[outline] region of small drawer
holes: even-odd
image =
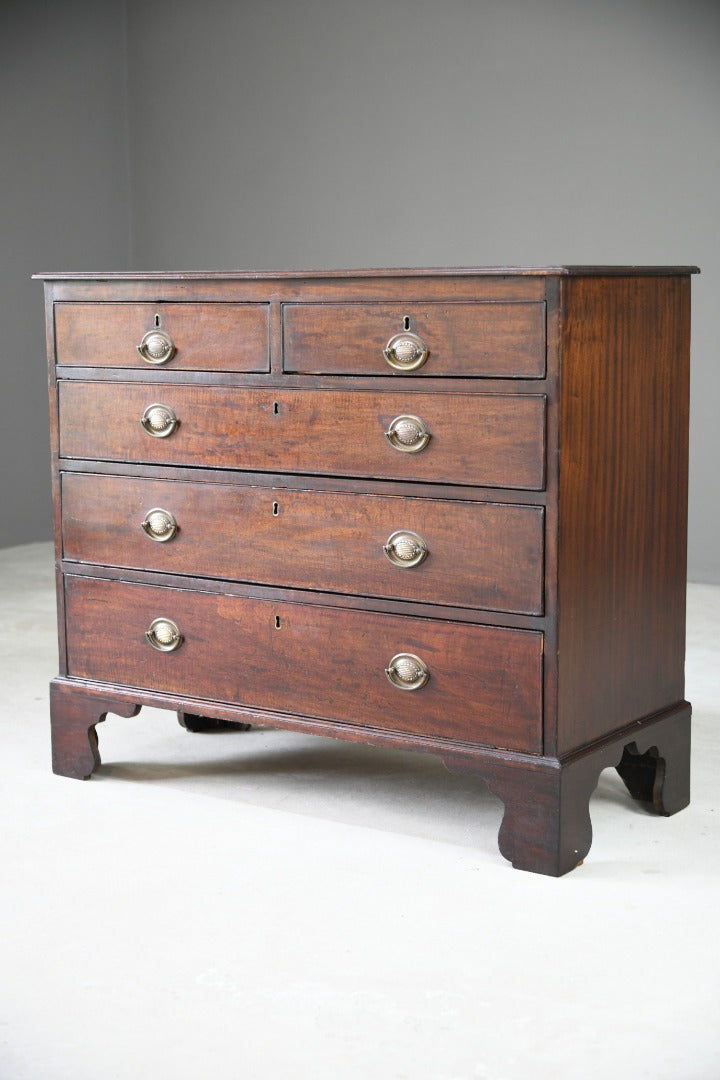
[[[63,303],[55,304],[56,363],[92,367],[145,368],[164,366],[172,369],[247,372],[265,372],[269,370],[269,305],[248,303]]]
[[[346,493],[164,480],[68,472],[62,475],[63,557],[81,562],[414,601],[536,615],[543,611],[543,509],[539,507]]]
[[[510,378],[543,378],[545,374],[545,305],[541,303],[475,303],[285,304],[283,309],[284,371],[313,374],[444,376]]]
[[[69,676],[287,713],[303,712],[314,717],[349,724],[535,753],[542,751],[542,633],[279,602],[69,576],[65,580]]]
[[[267,390],[166,383],[159,385],[67,381],[59,382],[61,456],[83,458],[298,473],[413,480],[539,490],[544,483],[545,396],[533,395],[317,390]],[[157,420],[159,437],[145,429]]]

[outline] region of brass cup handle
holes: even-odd
[[[405,331],[392,336],[383,351],[387,363],[394,369],[400,371],[410,371],[417,370],[426,362],[428,355],[428,348],[424,341],[417,334]]]
[[[401,530],[392,533],[383,547],[384,554],[393,565],[402,568],[409,568],[419,565],[428,555],[427,544],[419,534],[408,530]]]
[[[153,403],[146,408],[140,420],[141,425],[148,435],[157,438],[164,438],[172,434],[176,429],[179,422],[174,412],[168,406],[158,403]]]
[[[164,364],[172,358],[176,350],[175,344],[169,335],[160,329],[153,329],[145,334],[140,343],[136,347],[140,355],[146,362],[157,365]]]
[[[408,653],[399,653],[394,656],[385,670],[388,679],[392,685],[399,689],[412,691],[420,689],[425,686],[430,677],[428,668],[424,661],[416,655]]]
[[[172,513],[162,508],[157,507],[149,510],[141,524],[141,528],[150,539],[157,542],[167,542],[175,536],[178,530],[177,521]]]
[[[162,652],[172,652],[179,648],[183,641],[183,636],[175,622],[169,619],[161,617],[153,620],[145,635],[150,645],[155,649]]]
[[[399,451],[409,453],[416,453],[422,451],[427,445],[430,440],[431,436],[424,423],[420,418],[410,415],[401,415],[394,418],[385,434],[388,441],[393,448]]]

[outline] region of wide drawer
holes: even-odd
[[[82,562],[247,581],[303,588],[530,614],[543,613],[543,508],[537,507],[278,488],[201,483],[67,472],[62,478],[63,557]]]
[[[55,304],[56,360],[58,364],[94,367],[147,368],[158,365],[174,369],[249,372],[269,371],[268,305],[248,303],[62,303]],[[152,337],[158,331],[160,335],[156,342]]]
[[[300,373],[436,376],[542,378],[545,373],[545,305],[541,303],[373,303],[365,304],[288,304],[283,307],[284,371]]]
[[[320,390],[266,390],[169,384],[59,382],[61,456],[69,457],[312,474],[365,476],[541,490],[544,483],[545,398],[541,395],[470,394]],[[177,424],[168,437],[152,437],[140,422],[152,405],[159,405],[177,418]],[[408,444],[423,447],[417,452],[406,452]],[[422,427],[427,436],[414,440]]]
[[[70,576],[65,579],[68,665],[70,676],[320,718],[388,730],[434,736],[535,753],[541,752],[541,703],[542,637],[540,633],[307,605],[291,604]],[[421,659],[430,675],[422,688],[407,691],[392,684],[386,672],[409,674],[396,657],[403,653]],[[167,620],[173,621],[183,638],[175,652],[160,652],[149,643],[148,631],[161,643],[171,640]]]

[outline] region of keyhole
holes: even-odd
[[[272,510],[273,516],[278,516],[279,514],[279,504],[277,501],[273,501],[272,506]]]
[[[156,313],[154,317],[154,324],[156,328],[159,328],[160,324],[160,318],[159,314]]]
[[[279,402],[275,401],[273,404],[273,414],[278,416],[279,412]]]
[[[403,320],[404,324],[404,328],[407,332],[410,328],[410,316],[406,315],[405,315]]]
[[[279,615],[275,615],[274,619],[274,623],[275,629],[280,629],[281,627],[281,619]]]

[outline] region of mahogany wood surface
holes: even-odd
[[[227,701],[288,712],[302,699],[309,714],[328,718],[348,716],[371,727],[460,738],[465,741],[537,752],[542,748],[541,682],[542,636],[537,633],[246,599],[67,576],[65,583],[68,624],[68,668],[71,676]],[[418,691],[399,690],[389,682],[384,669],[398,652],[417,655],[428,665],[431,680]],[[158,652],[146,641],[145,632],[157,617],[174,620],[185,639],[173,653]]]
[[[558,746],[561,754],[684,699],[684,680],[689,369],[689,278],[676,276],[663,278],[578,278],[564,283],[566,315],[563,336],[559,517],[559,657]]]
[[[500,277],[514,280],[537,277],[588,276],[610,276],[633,277],[689,275],[701,272],[696,265],[654,265],[552,264],[531,266],[511,266],[368,268],[323,270],[311,269],[298,270],[168,271],[120,271],[98,272],[74,271],[37,273],[32,279],[47,281],[62,281],[119,282],[136,280],[155,284],[159,281],[170,280],[188,281],[194,284],[205,281],[279,281],[340,279],[345,282],[368,279],[385,281],[394,278],[430,280],[434,278],[451,279],[476,278],[482,280]]]
[[[106,367],[153,369],[136,350],[145,333],[157,328],[169,334],[175,346],[175,353],[164,366],[169,370],[188,369],[249,372],[267,372],[269,365],[269,329],[267,304],[208,303],[176,304],[162,302],[130,304],[116,303],[56,303],[55,310],[56,356],[58,364]]]
[[[61,573],[182,589],[192,587],[194,581],[200,581],[204,592],[252,598],[384,613],[408,615],[414,618],[437,618],[476,625],[485,625],[538,630],[547,638],[554,622],[553,615],[532,616],[470,608],[378,597],[360,596],[356,594],[301,589],[297,587],[283,587],[208,577],[198,579],[179,574],[62,560],[60,564]]]
[[[177,385],[217,386],[277,389],[350,391],[363,390],[390,392],[417,391],[419,383],[408,376],[393,377],[388,367],[387,375],[320,375],[284,373],[280,370],[281,357],[279,351],[272,360],[270,372],[264,374],[215,371],[211,373],[146,365],[142,368],[108,368],[60,365],[56,369],[60,382],[133,383],[160,386],[168,384]],[[476,378],[427,375],[422,380],[423,392],[480,393],[490,395],[525,394],[533,396],[544,393],[548,380],[528,379],[500,379],[484,377],[481,382]]]
[[[50,461],[50,467],[53,501],[53,518],[58,644],[58,673],[65,676],[67,670],[66,663],[64,598],[63,577],[61,564],[62,558],[62,524],[60,490],[59,439],[58,397],[57,376],[55,364],[55,334],[53,289],[45,286],[44,307],[46,342],[46,354],[48,385]]]
[[[544,482],[544,397],[524,395],[438,394],[336,390],[270,390],[201,386],[62,382],[60,386],[60,456],[168,463],[313,474],[351,475],[540,489]],[[399,452],[390,445],[385,435],[395,417],[407,414],[421,418],[432,436],[426,448],[416,453]],[[150,438],[139,423],[146,408],[157,401],[171,408],[180,421],[175,433],[164,439]]]
[[[690,708],[687,702],[602,741],[596,747],[576,753],[564,762],[513,752],[482,749],[466,743],[365,728],[357,724],[254,711],[235,705],[205,702],[119,687],[111,701],[104,686],[59,678],[51,682],[51,703],[55,772],[86,780],[101,761],[94,725],[111,711],[123,716],[135,716],[143,703],[178,710],[179,720],[191,730],[218,730],[221,724],[245,731],[250,725],[245,720],[310,731],[348,741],[407,747],[441,754],[449,771],[477,775],[503,800],[505,811],[498,840],[501,853],[517,868],[557,877],[575,868],[588,852],[593,838],[588,804],[602,769],[616,766],[631,794],[650,811],[667,817],[682,810],[689,802],[690,751]],[[636,760],[637,774],[626,764],[629,758]],[[203,708],[201,715],[190,710]]]
[[[88,779],[101,762],[95,725],[105,720],[109,711],[124,717],[136,716],[141,707],[124,699],[115,699],[110,692],[102,697],[84,694],[80,688],[54,679],[50,685],[51,736],[52,744],[52,768],[56,774],[78,779]]]
[[[377,276],[360,274],[348,276],[340,274],[318,275],[302,273],[290,276],[274,275],[154,275],[149,279],[143,275],[95,276],[48,281],[54,302],[142,302],[154,301],[203,303],[210,302],[251,302],[277,304],[293,302],[370,301],[385,302],[400,300],[408,302],[457,301],[543,301],[546,293],[545,275],[501,275],[393,274]]]
[[[536,762],[490,758],[476,759],[466,756],[445,756],[445,763],[452,772],[477,773],[504,803],[505,811],[498,838],[500,851],[516,868],[557,877],[572,870],[583,861],[591,847],[592,835],[589,802],[603,768],[616,766],[634,798],[645,803],[648,810],[669,817],[689,804],[690,746],[690,706],[684,701],[666,713],[652,718],[635,732],[632,728],[613,738],[606,739],[591,752],[577,754],[562,762],[545,759]],[[638,759],[636,764],[628,766],[628,757]],[[643,766],[650,774],[641,775]]]
[[[310,489],[307,477],[286,473],[266,473],[248,470],[219,470],[195,466],[189,467],[141,463],[62,458],[62,473],[89,473],[224,484],[232,486],[273,486],[281,489],[348,492],[368,492],[399,497],[417,497],[440,498],[464,502],[546,506],[546,492],[493,487],[492,491],[467,485],[440,484],[431,486],[421,481],[398,481],[377,479],[313,475]]]
[[[63,558],[76,561],[332,591],[541,615],[543,608],[543,509],[535,507],[416,498],[315,491],[292,491],[271,486],[246,487],[75,473],[62,476]],[[428,556],[417,567],[399,567],[390,562],[382,549],[392,533],[405,529],[419,534],[428,546]],[[170,541],[157,542],[147,537],[140,524],[152,508],[163,508],[173,515],[179,529]]]
[[[542,303],[423,304],[413,303],[367,304],[286,304],[283,308],[284,347],[284,370],[288,372],[347,374],[394,375],[401,379],[434,376],[543,377],[545,370],[545,309]],[[406,330],[418,335],[428,348],[428,358],[422,367],[411,372],[393,371],[382,352],[390,338]]]
[[[338,720],[327,720],[305,715],[297,711],[286,713],[226,702],[113,684],[113,697],[118,700],[165,710],[227,720],[234,724],[238,722],[275,728],[300,731],[349,742],[412,750],[443,756],[448,753],[458,757],[467,756],[477,763],[487,759],[536,764],[540,756],[519,751],[497,749],[463,741],[458,739],[373,728],[354,722],[352,715]],[[87,696],[108,697],[107,683],[62,676],[52,681]]]

